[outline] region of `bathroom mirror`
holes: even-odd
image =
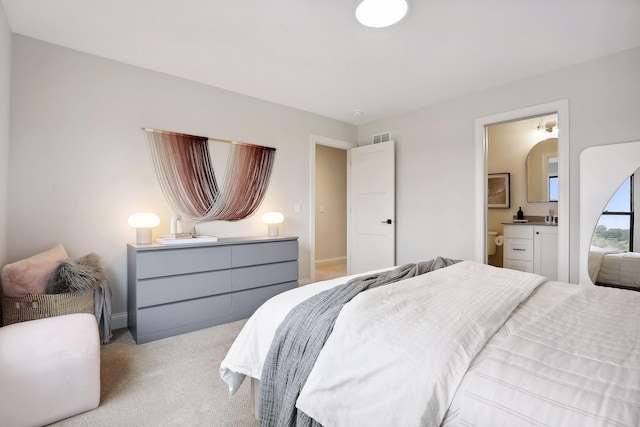
[[[558,202],[558,142],[557,138],[550,138],[539,142],[529,151],[526,161],[527,181],[527,200],[529,203],[542,202]]]
[[[634,212],[638,210],[637,204],[640,203],[640,191],[638,179],[640,172],[640,168],[626,178],[610,198],[606,205],[603,209],[592,236],[588,262],[588,268],[591,281],[597,285],[629,289],[640,290],[640,226],[634,219]]]

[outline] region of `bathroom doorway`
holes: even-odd
[[[569,186],[569,110],[568,99],[548,103],[478,118],[475,121],[476,171],[476,214],[475,259],[480,262],[488,263],[487,249],[488,231],[487,223],[488,181],[487,154],[488,140],[487,142],[488,128],[491,125],[510,122],[547,115],[557,114],[558,122],[558,190],[557,215],[559,219],[558,226],[558,280],[568,282],[570,268],[569,239],[570,219]]]
[[[512,222],[520,208],[527,217],[532,216],[544,217],[548,215],[557,216],[558,205],[557,188],[558,181],[557,164],[557,156],[558,116],[554,113],[523,119],[487,125],[487,171],[489,179],[487,215],[487,264],[503,267],[503,248],[502,244],[503,224]],[[550,146],[555,143],[552,158],[555,162],[545,164],[545,171],[547,186],[537,185],[534,192],[530,184],[543,180],[540,176],[540,167],[532,168],[527,166],[527,160],[531,158],[530,153],[537,153],[539,145],[543,141]],[[507,189],[501,188],[497,191],[508,191],[508,199],[505,205],[492,204],[492,177],[500,178],[508,173]]]

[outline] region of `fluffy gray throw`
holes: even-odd
[[[332,332],[335,321],[343,306],[362,291],[389,284],[451,265],[459,261],[439,257],[438,258],[415,264],[407,264],[386,272],[358,277],[344,284],[322,292],[304,301],[292,309],[280,325],[277,330],[263,367],[260,393],[261,403],[260,418],[261,426],[319,426],[316,422],[295,407],[295,403],[324,344]]]
[[[65,259],[59,263],[47,285],[47,293],[56,294],[74,292],[94,291],[94,312],[98,325],[101,342],[106,345],[112,337],[111,324],[112,311],[111,302],[111,291],[99,256],[93,252],[81,257]]]
[[[75,258],[70,258],[60,261],[47,285],[47,293],[56,294],[71,292],[80,292],[96,289],[105,279],[104,271],[99,256],[93,252],[84,256]]]

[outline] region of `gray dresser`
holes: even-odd
[[[248,317],[265,301],[275,295],[298,286],[298,237],[254,237],[250,238],[226,238],[210,243],[170,245],[153,244],[149,245],[128,244],[128,326],[135,340],[139,344]]]

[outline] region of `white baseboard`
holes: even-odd
[[[318,260],[315,261],[315,265],[316,267],[321,266],[326,266],[338,264],[346,263],[347,259],[345,255],[342,257],[330,258],[326,259]]]
[[[112,314],[111,325],[112,330],[126,328],[128,327],[128,313],[126,312],[122,312],[124,313],[120,313]]]

